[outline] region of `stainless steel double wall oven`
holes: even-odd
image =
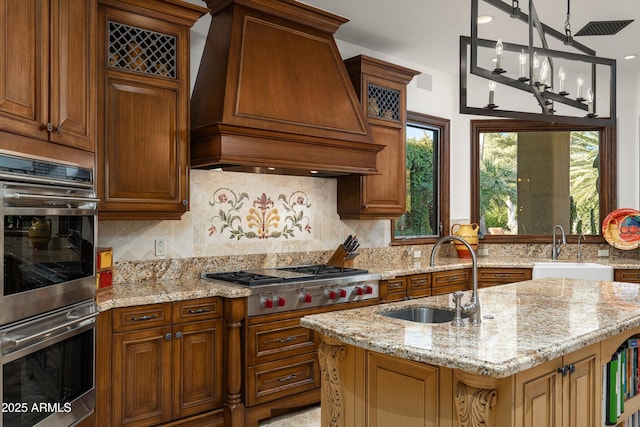
[[[0,235],[0,249],[3,261],[0,265],[0,355],[2,367],[0,382],[2,405],[1,427],[44,426],[67,426],[75,424],[93,412],[95,405],[95,318],[97,314],[94,300],[96,288],[95,275],[95,248],[97,236],[96,200],[92,170],[35,159],[30,159],[0,154],[0,209],[3,231]]]

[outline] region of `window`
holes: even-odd
[[[518,241],[537,241],[551,234],[555,224],[561,224],[568,235],[601,235],[600,226],[602,218],[615,207],[615,168],[613,164],[613,129],[515,121],[472,121],[472,156],[473,162],[472,185],[472,219],[484,226],[487,241],[502,241],[506,239]]]
[[[406,183],[407,212],[398,219],[392,222],[392,244],[409,244],[432,243],[444,234],[448,234],[449,210],[449,120],[413,112],[408,112],[406,130],[406,166],[407,172]]]

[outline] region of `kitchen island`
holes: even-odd
[[[631,337],[640,335],[640,298],[638,285],[628,283],[563,279],[534,280],[479,290],[483,318],[481,325],[456,327],[449,324],[426,324],[385,317],[381,313],[409,307],[453,308],[450,294],[385,305],[303,317],[300,324],[322,334],[320,353],[322,376],[322,409],[323,425],[348,426],[381,426],[385,425],[420,426],[594,426],[603,424],[603,369],[617,350]],[[628,399],[618,423],[640,409],[640,397]],[[467,291],[463,303],[471,297]]]

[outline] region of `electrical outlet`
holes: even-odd
[[[421,251],[419,250],[414,250],[413,254],[413,258],[421,258]]]
[[[598,250],[598,252],[597,256],[600,257],[609,257],[609,250],[605,250],[607,249],[603,250]]]
[[[478,251],[478,256],[487,256],[489,255],[489,251],[488,248],[479,248]]]
[[[165,251],[166,249],[165,244],[165,240],[163,239],[156,239],[155,242],[155,256],[165,256]]]

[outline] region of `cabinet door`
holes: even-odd
[[[549,362],[516,375],[516,427],[562,427],[562,377],[557,370],[562,367],[561,358]]]
[[[439,414],[439,399],[447,397],[441,397],[439,391],[439,369],[436,367],[369,352],[368,363],[369,367],[367,376],[370,391],[367,397],[366,407],[368,412],[368,426],[373,427],[397,426],[408,427],[434,427],[440,425]]]
[[[196,414],[223,406],[223,365],[222,357],[224,324],[222,319],[189,323],[174,325],[173,358],[173,408],[172,415],[174,419]]]
[[[531,280],[532,270],[527,268],[523,269],[509,268],[487,268],[483,267],[478,269],[478,283],[479,287],[487,287],[511,283],[529,280]]]
[[[113,334],[113,365],[112,384],[114,424],[132,426],[148,426],[171,420],[171,327],[165,327],[132,332]]]
[[[95,50],[93,45],[96,9],[95,0],[51,0],[51,65],[50,116],[49,121],[53,127],[50,136],[51,141],[56,143],[95,152],[93,136],[94,132],[95,78]]]
[[[0,9],[4,12],[0,16],[2,32],[0,30],[0,129],[37,139],[47,140],[48,134],[46,127],[49,115],[48,109],[49,79],[49,2],[45,0],[0,0]]]
[[[601,376],[599,350],[599,346],[593,345],[586,348],[570,354],[564,358],[564,364],[567,368],[569,373],[564,377],[563,392],[563,407],[564,420],[563,427],[594,427],[600,424],[596,420],[601,420],[600,393],[597,392],[601,389]]]
[[[640,270],[628,270],[618,269],[614,271],[614,280],[616,281],[636,283],[640,283]]]
[[[100,170],[99,178],[103,183],[102,194],[98,195],[102,201],[99,206],[100,215],[109,211],[128,212],[133,216],[135,209],[160,213],[177,209],[183,213],[187,208],[181,202],[186,179],[186,172],[179,161],[183,153],[181,147],[182,130],[178,126],[178,106],[179,92],[174,89],[158,87],[132,81],[108,78],[106,82],[104,146],[100,148],[103,158],[99,162]]]

